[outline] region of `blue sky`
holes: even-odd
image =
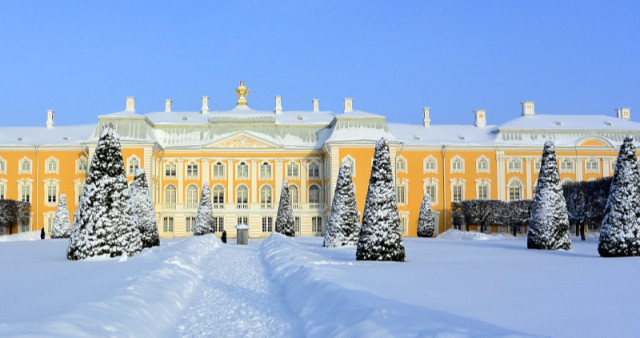
[[[432,124],[472,124],[473,109],[486,108],[489,124],[498,124],[520,115],[520,101],[535,100],[538,114],[614,114],[614,107],[632,107],[632,120],[640,120],[640,1],[615,1],[192,1],[6,1],[0,8],[0,97],[2,101],[1,126],[45,125],[46,109],[56,110],[56,125],[95,123],[98,115],[124,110],[125,96],[135,96],[137,112],[163,111],[165,98],[173,99],[174,111],[199,111],[202,95],[210,95],[210,110],[228,110],[235,106],[234,89],[242,79],[251,91],[248,99],[250,107],[261,110],[273,110],[275,95],[282,95],[284,110],[311,110],[311,99],[319,97],[321,109],[341,112],[344,97],[353,97],[355,109],[386,115],[391,122],[422,123],[422,107],[430,106]]]

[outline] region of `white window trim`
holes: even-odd
[[[245,160],[241,160],[243,161],[239,161],[235,166],[236,167],[235,174],[235,179],[238,180],[249,180],[251,175],[251,171],[250,162]],[[244,176],[240,176],[240,171],[239,169],[242,164],[246,165],[247,169],[247,173],[246,177]]]
[[[534,161],[533,165],[534,171],[535,173],[539,173],[541,166],[541,158],[536,158]],[[539,163],[539,167],[538,165]]]
[[[162,203],[165,204],[176,204],[178,199],[178,189],[176,185],[171,183],[165,185],[162,191]],[[167,193],[170,187],[173,187],[175,192],[175,200],[173,201],[167,201],[167,197],[168,195]]]
[[[491,167],[489,159],[486,156],[482,155],[476,159],[476,172],[479,173],[490,173],[490,169]],[[488,168],[484,169],[480,168],[480,164],[482,161],[486,161],[487,167]]]
[[[133,173],[131,172],[130,171],[130,165],[132,160],[137,160],[138,168],[138,169],[142,168],[141,164],[141,160],[135,155],[131,155],[131,156],[127,158],[126,165],[126,170],[127,176],[135,176],[135,169]]]
[[[399,211],[399,223],[402,234],[403,235],[408,235],[409,231],[409,212],[407,211]],[[403,219],[405,225],[404,229],[402,229],[402,225]]]
[[[439,180],[435,178],[427,178],[423,180],[423,194],[426,193],[426,186],[435,186],[435,196],[430,196],[431,203],[432,205],[436,205],[438,204],[438,200]]]
[[[0,174],[6,174],[7,172],[7,162],[4,158],[0,157],[0,163],[4,165],[0,166]]]
[[[234,203],[238,204],[243,203],[241,204],[245,204],[244,202],[240,202],[238,201],[239,193],[238,193],[241,187],[245,187],[247,191],[247,200],[246,204],[252,203],[251,202],[251,190],[250,190],[248,185],[246,184],[238,184],[235,189],[234,194],[235,199]]]
[[[352,177],[356,177],[356,163],[355,158],[348,154],[342,158],[340,162],[341,164],[345,162],[346,161],[350,161],[350,162],[352,165],[352,173],[351,175]]]
[[[292,205],[293,204],[300,204],[300,187],[296,184],[290,183],[289,186],[289,192]],[[297,202],[294,202],[292,198],[293,195],[291,193],[291,187],[295,187],[297,190],[298,191],[297,196]]]
[[[214,179],[225,179],[226,177],[227,172],[225,164],[223,161],[214,161],[216,162],[212,163],[211,172],[211,178]],[[221,176],[217,176],[216,177],[214,168],[215,169],[218,163],[220,163],[222,168],[222,174]]]
[[[59,172],[59,160],[52,156],[45,160],[45,174],[58,174]],[[54,170],[50,170],[49,165],[50,167],[50,163],[54,163],[55,164],[55,168]]]
[[[186,204],[199,204],[200,200],[200,196],[201,192],[199,187],[195,184],[191,183],[185,187],[185,191],[184,200]],[[189,198],[189,189],[193,187],[195,187],[196,191],[195,200],[190,202],[188,196]]]
[[[480,186],[487,186],[487,199],[491,199],[491,180],[489,179],[484,178],[482,179],[477,179],[475,180],[476,184],[476,198],[480,200]]]
[[[519,199],[517,200],[521,200],[524,199],[524,194],[525,186],[523,182],[518,178],[512,178],[507,182],[506,189],[506,197],[507,201],[512,201],[510,194],[510,190],[512,183],[516,182],[519,183],[520,187]]]
[[[216,184],[212,187],[211,188],[211,200],[213,205],[224,205],[227,199],[227,192],[224,185],[220,184]],[[221,187],[222,189],[223,195],[223,199],[222,203],[215,203],[213,202],[213,198],[214,194],[213,193],[216,187]]]
[[[406,158],[405,158],[401,155],[400,155],[396,157],[396,171],[400,173],[408,173],[408,162]],[[403,169],[399,169],[399,168],[398,164],[402,163],[404,164]]]
[[[301,166],[299,162],[291,160],[293,161],[286,162],[288,163],[285,166],[285,177],[288,179],[299,179],[300,176]],[[297,166],[297,170],[295,174],[296,175],[289,175],[289,167],[293,165],[295,165]]]
[[[82,193],[82,191],[78,191],[80,186],[84,186],[85,179],[77,179],[75,180],[74,181],[74,195],[75,205],[77,206],[79,203],[79,199]]]
[[[24,157],[18,161],[18,173],[21,174],[31,174],[33,170],[33,161],[27,157],[26,156]],[[22,165],[24,161],[27,161],[29,164],[29,170],[24,170],[22,169]]]
[[[177,179],[178,173],[178,166],[176,161],[171,160],[164,163],[162,168],[163,170],[163,177],[167,179]],[[173,165],[175,168],[175,176],[168,176],[167,174],[167,170],[169,165]]]
[[[5,200],[7,197],[7,186],[8,180],[7,180],[3,178],[1,179],[0,180],[0,188],[3,188],[4,194],[4,196],[0,195],[1,198],[2,196]]]
[[[310,203],[317,204],[322,204],[324,203],[323,199],[324,199],[322,186],[318,185],[320,184],[313,183],[312,185],[311,183],[307,189],[307,203],[312,204]],[[310,191],[313,186],[319,187],[318,188],[318,195],[319,201],[317,202],[311,202],[310,199],[311,196]]]
[[[585,172],[590,173],[599,173],[601,172],[600,167],[601,167],[600,162],[598,159],[594,158],[588,158],[585,162]],[[589,162],[594,163],[595,161],[596,165],[596,168],[594,169],[589,168],[588,165]]]
[[[201,172],[200,167],[200,166],[195,160],[191,160],[185,163],[184,171],[184,175],[185,179],[194,180],[198,180],[200,177]],[[189,171],[187,167],[195,165],[197,175],[189,175]]]
[[[86,157],[83,156],[75,160],[75,174],[79,174],[83,173],[86,174],[88,169],[89,163]],[[85,170],[80,170],[80,165],[83,160],[86,162]]]
[[[465,162],[463,158],[458,155],[456,155],[450,159],[450,172],[453,173],[465,173]],[[461,167],[460,169],[456,169],[454,168],[454,164],[456,161],[460,161],[461,165]]]
[[[397,184],[398,187],[402,186],[404,189],[404,194],[403,198],[405,200],[402,202],[401,203],[399,199],[397,196],[398,205],[401,206],[405,206],[409,204],[409,200],[408,202],[409,196],[409,181],[406,179],[402,179],[399,184]],[[397,191],[399,189],[396,189],[396,193]]]
[[[575,161],[570,158],[562,158],[564,159],[560,160],[560,172],[574,173],[575,171]],[[571,163],[571,168],[564,168],[563,164],[565,163]]]
[[[268,161],[264,160],[259,162],[259,175],[258,175],[260,180],[271,180],[273,177],[273,165]],[[269,169],[268,174],[265,176],[263,175],[262,168],[265,167],[265,163],[268,165]]]
[[[458,178],[456,179],[450,179],[450,191],[451,195],[450,199],[453,203],[454,199],[454,186],[460,186],[462,187],[461,196],[461,201],[465,200],[466,194],[465,188],[466,180],[464,179]]]
[[[60,180],[51,178],[43,180],[44,192],[43,196],[44,204],[47,206],[57,206],[59,200],[60,192]],[[56,190],[56,201],[54,202],[49,202],[48,199],[48,190],[50,186],[54,186]]]
[[[513,173],[512,172],[518,173],[522,173],[523,171],[523,163],[522,159],[516,157],[512,157],[507,160],[507,172]],[[513,168],[511,167],[511,163],[514,162],[514,161],[518,163],[518,168]]]
[[[438,161],[432,155],[428,155],[423,161],[423,173],[437,173],[438,167]],[[427,169],[427,165],[426,165],[428,161],[433,161],[434,165],[434,168],[432,169]]]
[[[323,167],[319,160],[312,160],[310,163],[309,161],[308,177],[311,180],[322,179],[323,175],[322,168],[323,170]],[[311,176],[311,166],[313,165],[317,166],[318,170],[318,175],[316,176]]]
[[[29,179],[21,179],[17,181],[18,193],[18,201],[22,201],[23,194],[22,193],[22,187],[24,186],[28,186],[29,188],[29,194],[30,198],[28,202],[33,203],[33,180]]]
[[[261,204],[268,204],[273,205],[275,202],[275,192],[273,187],[269,184],[262,184],[258,189],[258,195],[259,203]],[[263,203],[262,199],[263,195],[263,188],[264,188],[267,187],[270,189],[271,198],[271,202],[265,202]]]

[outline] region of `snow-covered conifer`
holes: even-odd
[[[71,228],[68,208],[65,194],[61,194],[59,200],[56,212],[54,217],[52,229],[51,234],[51,238],[69,238],[70,236]]]
[[[213,233],[215,232],[214,226],[213,211],[210,193],[209,184],[205,183],[202,188],[201,200],[198,208],[198,212],[195,223],[193,231],[194,235],[198,236]]]
[[[431,206],[431,202],[429,194],[425,192],[422,202],[418,221],[417,234],[420,237],[432,237],[434,233],[435,227],[435,223],[432,212]]]
[[[135,237],[135,231],[129,203],[128,187],[118,133],[110,126],[106,126],[102,131],[92,159],[89,173],[79,200],[79,205],[74,215],[74,221],[66,257],[72,261],[94,256],[109,255],[114,258],[124,252],[131,254],[136,253],[135,242],[130,249],[130,239]],[[130,232],[134,234],[130,236]]]
[[[293,215],[293,211],[290,198],[288,184],[286,180],[282,186],[278,210],[276,218],[275,228],[276,232],[280,233],[284,235],[292,237],[295,236],[294,221]]]
[[[542,157],[540,170],[533,202],[531,215],[527,237],[527,248],[534,249],[556,250],[560,249],[567,250],[571,249],[571,241],[569,233],[569,223],[566,205],[560,181],[554,145],[552,141],[547,141],[544,146]]]
[[[354,185],[352,179],[352,169],[350,163],[345,161],[340,168],[337,180],[326,232],[323,245],[325,247],[331,248],[346,245],[356,245],[358,241],[358,237],[360,228],[359,217],[360,216],[357,208]]]
[[[135,177],[131,185],[131,201],[134,221],[141,235],[142,247],[144,248],[148,248],[160,245],[157,222],[151,194],[147,183],[145,171],[142,169],[138,169]]]
[[[114,219],[119,219],[115,225],[116,232],[114,233],[112,242],[114,242],[111,247],[111,256],[114,257],[123,255],[132,256],[142,251],[142,243],[141,234],[133,216],[133,206],[131,200],[131,192],[129,188],[125,188],[124,190],[120,191],[113,195],[113,203],[109,214],[113,215]],[[126,183],[126,177],[124,179]]]
[[[391,167],[389,148],[386,138],[377,141],[365,204],[362,226],[359,235],[356,254],[356,260],[401,261],[405,260],[405,251],[402,237],[394,183]]]
[[[613,179],[611,183],[609,197],[606,205],[604,218],[601,225],[598,249],[599,254],[604,257],[623,256],[635,256],[640,255],[640,226],[638,218],[640,211],[640,176],[637,163],[636,152],[632,136],[627,136],[621,146],[617,160]]]

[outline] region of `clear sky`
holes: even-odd
[[[282,95],[284,110],[311,110],[311,99],[318,98],[322,109],[342,113],[343,97],[353,97],[355,109],[386,115],[391,122],[422,123],[422,107],[430,106],[432,124],[473,124],[473,109],[487,108],[488,124],[499,124],[520,115],[520,101],[535,100],[537,114],[613,114],[616,107],[632,107],[632,120],[640,121],[640,1],[340,1],[3,1],[0,10],[0,126],[44,125],[48,108],[56,110],[56,125],[95,123],[98,115],[124,110],[126,96],[135,96],[138,113],[164,110],[164,99],[172,98],[174,111],[199,111],[202,95],[210,96],[210,110],[227,110],[236,106],[234,90],[242,79],[250,90],[249,107],[260,110],[273,110],[275,95]]]

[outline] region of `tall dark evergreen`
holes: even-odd
[[[392,171],[388,144],[387,139],[383,138],[377,141],[366,199],[361,230],[360,230],[356,253],[356,260],[399,261],[404,261],[405,254],[396,197],[396,193]]]
[[[420,237],[433,237],[435,229],[435,222],[432,211],[431,206],[431,200],[429,194],[425,192],[421,205],[420,212],[418,220],[417,235]]]
[[[136,228],[132,219],[128,190],[128,183],[126,178],[119,136],[112,127],[107,126],[102,131],[92,159],[89,173],[79,200],[79,204],[74,216],[74,221],[66,257],[72,261],[94,256],[108,255],[114,257],[126,252],[130,255],[138,251],[134,242],[130,248],[130,240],[135,241]]]
[[[323,244],[323,246],[329,248],[347,245],[356,245],[358,241],[358,237],[360,229],[359,214],[356,201],[354,184],[352,178],[352,169],[349,162],[344,162],[341,166],[339,171],[327,227]]]
[[[152,197],[147,183],[145,171],[142,169],[138,169],[131,185],[131,199],[134,221],[141,235],[142,247],[144,248],[148,248],[160,245],[159,235],[155,212]]]
[[[599,254],[604,257],[625,256],[635,256],[640,255],[640,226],[638,218],[640,213],[640,177],[638,170],[635,147],[631,136],[627,136],[620,149],[616,164],[614,176],[610,188],[609,198],[606,205],[604,218],[601,225],[598,249]]]
[[[213,210],[211,198],[211,194],[208,183],[205,183],[202,188],[202,192],[199,206],[194,228],[193,231],[194,235],[198,236],[213,233],[215,232],[214,225]]]
[[[50,234],[51,238],[70,238],[71,228],[69,214],[66,198],[66,194],[61,194],[58,203],[55,216],[54,217],[52,229]]]
[[[276,232],[292,237],[295,236],[294,222],[293,213],[289,192],[288,183],[285,181],[282,186],[278,210],[276,218],[275,228]]]
[[[554,145],[551,141],[547,141],[544,146],[539,174],[536,187],[527,237],[527,248],[534,249],[556,250],[560,249],[567,250],[571,249],[571,241],[569,233],[569,223],[566,205],[560,181]]]

